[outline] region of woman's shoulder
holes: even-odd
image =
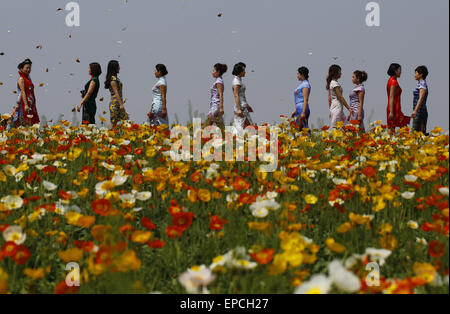
[[[421,80],[418,84],[418,88],[421,89],[428,89],[428,86],[426,81],[425,80]]]
[[[301,82],[300,87],[305,88],[311,88],[311,86],[308,80],[305,80]]]
[[[359,84],[358,86],[357,84],[353,90],[356,91],[365,91],[365,88],[363,84]]]
[[[232,81],[232,86],[238,85],[242,85],[243,83],[242,84],[242,79],[237,76],[234,76],[233,80]]]
[[[398,86],[399,84],[395,76],[391,76],[388,81],[388,84],[392,86]]]
[[[336,80],[332,80],[330,83],[330,89],[334,89],[336,87],[340,87],[340,85],[338,81]]]
[[[215,84],[222,84],[223,86],[224,82],[222,77],[218,77],[215,81]]]

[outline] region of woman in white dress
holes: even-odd
[[[248,126],[254,124],[249,113],[254,111],[248,104],[246,98],[246,87],[242,80],[242,79],[246,74],[246,65],[241,62],[234,66],[233,73],[234,77],[232,83],[233,92],[235,101],[234,116],[234,127],[239,131],[241,131]]]
[[[347,103],[345,99],[342,95],[343,94],[343,90],[341,86],[337,80],[341,77],[341,67],[338,65],[332,65],[329,69],[329,73],[327,79],[327,83],[326,88],[330,94],[328,96],[330,113],[331,127],[335,128],[338,122],[344,122],[345,124],[346,118],[343,109],[344,105],[351,114],[353,111]]]
[[[155,68],[155,76],[158,80],[154,86],[152,90],[153,94],[152,106],[150,111],[148,114],[150,124],[156,126],[164,124],[169,125],[167,110],[167,83],[165,75],[169,74],[164,64],[158,64]]]

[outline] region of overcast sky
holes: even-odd
[[[386,72],[390,63],[395,62],[402,64],[403,72],[399,82],[403,90],[402,107],[405,114],[410,115],[412,111],[413,90],[416,85],[414,69],[423,63],[429,67],[429,130],[438,125],[449,130],[449,0],[415,0],[377,1],[381,9],[380,27],[366,27],[366,0],[157,0],[78,0],[81,10],[81,27],[67,27],[65,21],[67,11],[56,11],[70,1],[64,0],[1,0],[0,5],[0,52],[6,54],[0,57],[0,111],[9,113],[16,98],[17,64],[27,57],[33,60],[32,79],[36,86],[38,113],[52,119],[63,113],[71,121],[73,105],[78,105],[81,98],[79,91],[88,80],[88,64],[94,61],[101,63],[104,72],[100,79],[104,82],[108,60],[119,59],[121,66],[120,78],[124,85],[124,98],[128,99],[125,105],[133,120],[142,123],[151,105],[151,89],[155,82],[154,67],[157,63],[165,63],[168,69],[168,114],[173,123],[175,112],[183,123],[188,119],[187,102],[191,100],[195,111],[208,113],[213,64],[220,62],[228,64],[230,70],[224,75],[225,87],[225,109],[227,122],[231,119],[234,105],[231,86],[233,64],[241,61],[247,63],[247,99],[254,109],[253,120],[258,123],[279,121],[279,115],[290,115],[294,109],[293,92],[297,85],[296,73],[298,66],[307,66],[310,70],[310,82],[312,87],[310,124],[316,124],[319,117],[329,124],[327,94],[325,87],[325,80],[329,66],[334,63],[341,65],[344,74],[340,80],[346,99],[352,87],[351,76],[355,69],[365,70],[370,78],[366,83],[366,118],[373,111],[372,120],[386,120],[386,85],[388,78]],[[105,97],[103,102],[97,101],[99,115],[108,110],[110,95],[102,86],[98,99]]]

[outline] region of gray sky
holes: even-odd
[[[117,59],[121,64],[121,72],[119,76],[124,84],[124,98],[128,99],[126,107],[134,121],[143,123],[151,103],[151,89],[156,80],[153,73],[156,63],[165,63],[168,69],[168,112],[172,123],[176,112],[183,123],[188,119],[187,101],[191,100],[195,111],[208,113],[213,64],[217,62],[228,63],[229,71],[224,75],[225,87],[225,108],[227,123],[231,119],[234,105],[231,89],[232,66],[241,60],[247,64],[247,99],[254,109],[253,120],[258,123],[279,121],[279,115],[290,115],[294,109],[293,91],[298,84],[295,72],[300,65],[310,68],[310,82],[312,87],[310,123],[317,125],[317,118],[321,117],[329,125],[327,96],[325,80],[329,66],[334,63],[341,65],[344,74],[340,80],[347,100],[352,85],[351,76],[355,69],[365,70],[370,78],[366,83],[366,118],[373,108],[373,120],[386,120],[386,85],[388,78],[386,72],[390,63],[395,62],[402,64],[403,72],[399,82],[403,90],[402,101],[403,112],[409,116],[412,112],[415,67],[424,64],[429,68],[429,130],[438,125],[447,130],[449,126],[449,15],[449,0],[379,0],[381,11],[380,27],[370,28],[365,25],[367,0],[319,0],[311,1],[287,0],[130,0],[77,0],[81,8],[81,27],[70,28],[65,25],[66,10],[57,12],[57,8],[64,8],[68,0],[1,0],[0,5],[0,51],[6,54],[0,58],[0,113],[9,112],[17,97],[11,92],[16,89],[17,64],[27,57],[33,60],[32,79],[36,86],[37,105],[40,116],[45,114],[48,119],[55,118],[62,112],[70,122],[73,106],[81,100],[79,91],[88,80],[88,63],[95,61],[101,63],[104,72],[100,79],[104,82],[108,60]],[[107,109],[109,118],[109,92],[102,87],[98,98],[105,97],[103,102],[98,102],[98,114]],[[45,87],[38,87],[40,83],[46,83]],[[35,48],[42,44],[42,50]]]

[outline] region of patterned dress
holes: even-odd
[[[248,108],[248,104],[246,98],[245,91],[246,93],[246,87],[244,83],[242,82],[242,78],[236,76],[233,78],[232,85],[234,89],[234,86],[240,86],[238,97],[239,97],[239,102],[243,117],[240,117],[237,113],[238,109],[236,104],[234,110],[234,121],[233,123],[235,128],[239,131],[243,131],[245,124],[246,120],[248,120],[248,122],[251,126],[253,123]]]
[[[349,96],[350,100],[350,106],[353,111],[350,116],[350,121],[354,120],[358,120],[358,116],[361,109],[361,106],[358,93],[361,92],[365,91],[365,88],[363,84],[359,84],[352,90]],[[361,114],[362,118],[360,126],[360,130],[364,130],[364,121],[363,123],[364,117],[364,110],[362,110]]]
[[[31,78],[27,75],[21,72],[19,72],[20,77],[23,78],[24,82],[25,95],[27,99],[28,107],[32,110],[29,112],[25,112],[25,105],[22,98],[20,87],[18,85],[18,91],[19,95],[18,102],[18,109],[15,113],[13,118],[15,126],[27,125],[31,125],[40,123],[40,121],[37,110],[36,105],[36,101],[34,91],[34,85],[32,82]]]
[[[331,96],[330,116],[331,124],[331,125],[334,129],[339,121],[340,123],[341,121],[345,123],[346,120],[343,109],[343,106],[337,97],[336,93],[334,89],[334,88],[338,87],[340,90],[342,95],[343,90],[341,86],[336,80],[332,80],[329,87],[329,92]]]
[[[220,102],[220,96],[218,91],[217,84],[222,84],[223,88],[224,86],[224,82],[222,78],[223,77],[218,77],[215,81],[211,89],[211,94],[210,109],[208,113],[208,117],[211,122],[217,124],[223,124],[223,116],[219,116]]]
[[[410,121],[410,117],[406,116],[402,113],[401,106],[401,98],[402,90],[396,78],[393,76],[389,78],[387,85],[387,94],[388,98],[387,115],[387,123],[389,128],[402,127],[409,125]],[[396,93],[394,96],[394,104],[390,104],[390,90],[392,86],[397,86]],[[393,105],[394,118],[391,120],[389,120],[389,117],[391,105]]]
[[[294,97],[295,101],[296,109],[295,117],[298,118],[300,117],[303,111],[304,102],[303,89],[306,88],[311,92],[311,87],[308,80],[303,80],[300,84],[294,91]],[[306,112],[306,117],[302,122],[301,129],[304,128],[309,128],[308,123],[310,112],[309,103]],[[297,118],[297,122],[299,123],[300,122]]]
[[[165,77],[165,76],[161,77],[160,77],[154,86],[152,91],[153,93],[153,98],[151,111],[153,114],[153,118],[149,118],[149,122],[150,124],[155,126],[162,125],[162,124],[169,125],[168,114],[168,112],[165,118],[162,117],[162,112],[163,106],[162,99],[162,95],[160,87],[162,86],[166,86],[167,88],[167,81]]]
[[[109,108],[110,110],[110,119],[113,126],[118,125],[116,124],[120,121],[128,120],[128,116],[125,110],[120,108],[120,104],[111,86],[110,86],[109,90],[111,95],[111,99]],[[123,86],[122,82],[115,76],[111,76],[111,81],[115,81],[117,83],[119,95],[121,100],[123,101],[123,93],[122,95]]]
[[[420,90],[422,89],[426,91],[425,96],[416,116],[413,120],[413,126],[414,130],[418,132],[422,131],[421,128],[423,124],[424,126],[424,133],[426,133],[426,129],[428,117],[427,102],[428,92],[428,88],[427,84],[425,80],[421,80],[416,87],[413,92],[414,97],[413,100],[413,109],[414,111],[416,107],[420,96]]]

